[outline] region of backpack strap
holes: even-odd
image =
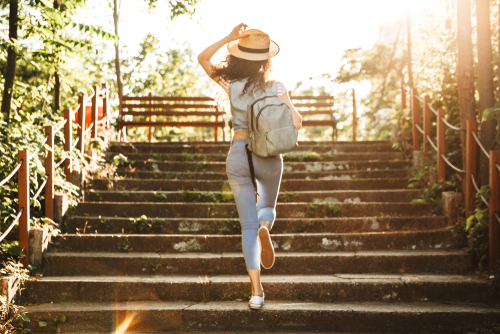
[[[253,161],[252,157],[252,153],[248,148],[248,144],[246,144],[245,147],[247,154],[249,166],[250,174],[251,174],[251,178],[255,191],[256,196],[258,195],[254,169]]]

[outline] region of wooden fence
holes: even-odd
[[[45,126],[45,138],[41,145],[50,147],[43,150],[45,157],[45,179],[34,196],[30,200],[29,176],[30,158],[42,152],[38,150],[31,154],[28,150],[18,150],[18,163],[6,179],[0,181],[0,186],[5,185],[17,172],[18,178],[18,213],[14,221],[0,237],[0,242],[8,235],[15,225],[19,224],[19,247],[24,250],[25,255],[20,261],[26,268],[29,263],[29,237],[30,205],[32,200],[36,200],[43,190],[45,190],[45,216],[53,221],[54,215],[54,173],[57,168],[64,163],[64,171],[67,183],[72,181],[72,159],[69,154],[76,149],[83,154],[86,138],[90,135],[91,140],[96,139],[98,134],[98,125],[106,123],[109,128],[108,117],[108,91],[107,84],[103,83],[101,89],[96,85],[92,86],[94,93],[86,98],[85,93],[78,96],[79,105],[73,108],[64,110],[64,121],[57,125]],[[64,144],[65,158],[54,165],[54,134],[64,128]],[[85,130],[85,116],[86,106],[91,102],[91,122],[89,127]],[[73,128],[75,115],[78,110],[78,127],[76,139],[73,143]],[[103,118],[98,121],[98,98],[102,98],[103,108]],[[94,155],[94,149],[91,154]]]
[[[432,107],[429,95],[420,98],[415,88],[410,90],[410,116],[412,124],[412,138],[414,151],[421,151],[421,136],[423,140],[423,156],[431,154],[431,147],[434,151],[437,159],[437,180],[445,180],[445,170],[446,165],[465,176],[465,216],[469,217],[476,195],[480,190],[477,183],[477,152],[478,146],[489,160],[489,184],[490,196],[488,201],[481,195],[481,199],[489,209],[490,222],[489,227],[489,265],[491,269],[500,259],[500,150],[487,151],[478,139],[477,120],[467,120],[466,129],[454,126],[446,121],[445,110],[441,108],[436,110]],[[445,134],[446,128],[456,131],[466,131],[466,157],[465,170],[453,165],[445,156],[446,139]],[[435,115],[437,127],[437,140],[435,144],[431,137],[431,113]],[[403,111],[406,107],[406,87],[401,79],[401,105]],[[423,105],[423,129],[419,124]]]

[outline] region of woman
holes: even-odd
[[[242,228],[242,245],[246,266],[252,285],[252,296],[249,304],[251,308],[260,309],[264,303],[264,293],[260,278],[260,264],[268,270],[274,263],[274,251],[270,236],[270,232],[276,216],[275,208],[282,174],[282,160],[281,155],[264,158],[252,155],[258,195],[256,200],[245,147],[248,127],[247,120],[247,105],[255,99],[255,92],[264,91],[269,95],[278,95],[291,109],[294,124],[298,130],[301,126],[301,117],[292,104],[282,83],[268,80],[268,76],[271,70],[271,58],[279,52],[279,46],[271,40],[268,35],[258,30],[246,30],[247,25],[240,24],[227,36],[205,49],[198,57],[199,62],[209,76],[226,91],[230,98],[234,132],[226,164],[226,171],[235,200]],[[213,55],[227,43],[229,54],[221,64],[216,65],[211,62]]]

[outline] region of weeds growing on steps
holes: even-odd
[[[200,202],[219,203],[223,203],[234,202],[234,195],[230,192],[212,193],[214,192],[200,192],[185,190],[182,191],[183,197],[186,202]]]
[[[299,195],[298,193],[290,192],[286,192],[284,193],[280,193],[278,197],[278,201],[283,202],[295,202],[297,199]]]
[[[293,152],[289,153],[286,153],[282,155],[283,161],[286,162],[310,162],[321,161],[322,159],[321,155],[315,152]]]
[[[335,205],[329,205],[327,206],[323,205],[314,204],[306,206],[306,216],[309,217],[319,218],[326,217],[337,217],[340,215],[340,211],[341,211],[340,207]]]
[[[130,251],[133,249],[129,246],[131,245],[130,242],[126,236],[125,239],[122,240],[117,243],[117,247],[119,250],[126,251]]]
[[[164,193],[159,193],[155,192],[155,201],[161,202],[167,200],[168,198],[168,194]]]
[[[152,227],[152,223],[149,221],[146,215],[142,215],[141,217],[135,218],[128,218],[130,219],[130,223],[137,231],[141,231],[144,229]]]
[[[205,161],[205,158],[199,154],[191,154],[187,152],[182,152],[180,155],[182,161],[186,162],[197,161]]]

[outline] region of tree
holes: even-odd
[[[479,109],[479,119],[481,123],[480,132],[480,139],[483,145],[488,151],[493,148],[495,142],[496,132],[496,121],[491,113],[486,114],[486,110],[494,107],[495,103],[493,78],[493,74],[491,32],[490,15],[489,0],[476,0],[477,32],[478,73]],[[489,183],[489,162],[487,157],[481,153],[480,166],[480,181],[483,185]]]
[[[121,68],[120,58],[119,39],[119,23],[121,8],[121,0],[113,0],[113,16],[115,31],[115,36],[117,36],[117,40],[115,44],[115,70],[116,72],[119,101],[121,101],[123,94],[123,86]],[[195,6],[198,4],[199,0],[168,0],[171,9],[169,19],[172,20],[175,18],[184,14],[188,14],[192,18],[195,12]],[[148,4],[150,10],[156,8],[157,0],[145,0]]]
[[[473,54],[472,39],[471,16],[471,5],[470,0],[457,0],[457,44],[458,50],[457,73],[458,96],[460,115],[460,122],[461,128],[465,129],[467,120],[472,120],[476,119],[475,110],[474,83]],[[464,131],[461,131],[461,142],[463,166],[465,166],[465,161],[466,135]]]
[[[7,122],[10,120],[11,106],[16,68],[16,55],[15,44],[17,43],[18,33],[18,9],[19,5],[18,0],[9,0],[9,44],[7,52],[7,62],[1,109],[1,113],[7,115]]]

